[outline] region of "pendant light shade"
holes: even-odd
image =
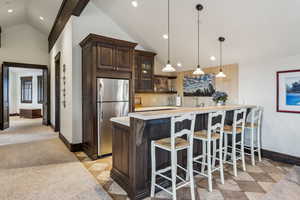
[[[169,61],[164,68],[161,70],[164,72],[175,72],[176,71],[175,68],[174,69],[170,63]]]
[[[203,9],[203,6],[201,4],[197,4],[196,7],[196,9],[198,13],[198,19],[197,23],[198,27],[198,55],[197,53],[198,58],[197,61],[198,59],[198,64],[196,69],[193,73],[193,75],[203,75],[205,74],[201,68],[200,65],[200,34],[199,36],[200,32],[200,11],[204,10]]]
[[[193,73],[193,75],[204,75],[205,74],[199,65]]]
[[[166,65],[162,70],[164,72],[174,72],[176,71],[174,67],[172,67],[170,60],[170,37],[171,39],[170,34],[170,0],[168,0],[168,61]]]
[[[223,68],[222,63],[222,55],[223,57],[222,52],[222,44],[225,40],[225,38],[223,37],[219,37],[218,39],[220,43],[220,68],[219,73],[215,76],[218,78],[225,78],[226,76],[226,75],[223,71],[222,66]]]
[[[215,76],[218,78],[225,78],[226,76],[227,75],[223,73],[225,72],[221,71]]]

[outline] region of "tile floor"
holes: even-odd
[[[252,166],[250,160],[247,158],[247,172],[243,172],[240,165],[237,178],[233,176],[232,167],[229,165],[225,165],[224,173],[225,175],[225,185],[220,184],[219,174],[218,172],[214,173],[213,186],[213,192],[207,192],[207,179],[202,177],[195,177],[195,182],[197,186],[197,199],[202,200],[256,200],[263,196],[271,190],[276,183],[283,179],[288,172],[292,169],[292,165],[276,162],[266,159],[254,166]],[[125,200],[129,199],[126,192],[115,182],[110,177],[110,172],[112,164],[112,160],[111,157],[101,159],[94,161],[92,161],[82,152],[75,153],[77,157],[109,194],[114,200]],[[186,188],[182,188],[178,193],[177,199],[182,200],[190,200],[190,191],[188,187]],[[160,192],[156,195],[156,199],[170,199],[170,196],[164,192]]]

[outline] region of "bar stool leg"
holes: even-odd
[[[219,155],[219,160],[220,164],[219,162],[220,168],[220,174],[221,184],[224,184],[224,172],[223,163],[222,152],[222,148],[223,144],[222,144],[223,142],[221,138],[219,140],[219,150],[220,148]]]
[[[213,140],[213,156],[212,167],[214,170],[216,161],[217,147],[217,140]]]
[[[233,166],[234,175],[236,178],[237,174],[237,167],[236,152],[236,135],[235,131],[232,135],[232,154],[231,158],[232,156]]]
[[[207,157],[206,146],[206,141],[204,140],[202,140],[202,153],[203,157],[202,158],[201,173],[203,174],[205,169],[206,157]]]
[[[207,144],[207,162],[208,166],[207,164],[208,168],[208,180],[209,192],[212,192],[212,172],[211,157],[211,141],[208,141]]]
[[[172,162],[171,166],[172,180],[172,190],[173,198],[171,199],[176,200],[177,196],[176,195],[176,181],[177,177],[176,179],[177,171],[177,152],[176,150],[172,150],[171,153],[171,161],[172,159],[171,163]]]
[[[257,130],[257,142],[258,154],[259,162],[263,161],[262,160],[261,155],[261,140],[260,131],[260,127],[258,127]]]
[[[243,171],[246,171],[245,157],[244,148],[244,130],[241,134],[241,153],[242,161]]]
[[[190,147],[189,147],[187,151],[188,153],[188,162],[187,164],[188,168],[187,166],[189,176],[191,191],[191,199],[194,200],[195,200],[195,189],[194,184],[193,169],[193,146],[192,146]]]
[[[255,160],[254,145],[254,128],[251,128],[251,160],[253,167],[255,164]]]
[[[224,134],[224,161],[227,161],[228,147],[228,136],[225,132]]]
[[[151,184],[151,197],[154,197],[155,193],[155,189],[156,173],[156,160],[155,145],[153,140],[151,143],[151,156],[152,160],[151,161],[152,165],[152,169]]]

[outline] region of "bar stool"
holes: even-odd
[[[194,157],[193,161],[198,164],[201,164],[201,172],[194,169],[195,173],[208,178],[208,190],[212,193],[212,173],[216,171],[220,172],[221,183],[224,184],[224,177],[223,164],[222,153],[223,137],[223,133],[225,117],[225,111],[219,111],[217,112],[209,113],[208,118],[208,126],[207,130],[198,131],[194,133],[194,139],[202,142],[202,155]],[[219,165],[217,168],[215,165],[216,160],[219,160]],[[213,152],[211,152],[211,144],[213,141]],[[218,150],[219,152],[219,158],[215,157]],[[219,140],[219,149],[217,149],[217,140]],[[206,165],[207,167],[207,172],[204,171]],[[219,131],[221,133],[216,133]],[[213,122],[217,121],[217,123]]]
[[[242,162],[243,170],[246,171],[245,161],[244,146],[244,135],[245,123],[247,111],[246,109],[241,109],[239,110],[235,110],[234,113],[233,122],[232,126],[226,125],[224,127],[224,163],[227,163],[233,165],[233,168],[234,176],[237,176],[237,162],[238,160],[242,160]],[[232,146],[228,146],[228,135],[232,135]],[[241,140],[237,143],[236,138],[237,134],[241,136]],[[232,159],[228,160],[227,161],[228,154],[231,158]],[[231,148],[231,153],[228,152],[228,148]],[[237,148],[237,145],[240,145],[240,149]],[[239,155],[237,158],[237,153],[239,153]],[[240,117],[239,119],[237,118]]]
[[[159,188],[163,190],[172,195],[172,199],[176,200],[176,190],[186,186],[190,184],[191,190],[191,194],[192,200],[196,199],[195,198],[195,194],[193,172],[193,139],[195,123],[195,114],[186,114],[181,116],[171,118],[171,137],[158,140],[154,141],[151,141],[152,178],[151,181],[151,197],[155,197],[155,187]],[[158,148],[171,152],[171,166],[156,171],[156,148]],[[177,160],[177,152],[183,150],[187,150],[187,170],[182,166],[178,165]],[[157,184],[156,183],[156,176],[159,176],[172,182],[172,191],[169,190]],[[186,120],[191,122],[190,129],[184,129],[178,132],[175,132],[175,127],[176,123],[181,123],[185,121]],[[177,168],[182,169],[186,174],[186,180],[177,175]],[[171,178],[163,174],[171,170]],[[183,139],[182,136],[187,136],[187,140]],[[181,183],[177,184],[177,179],[179,179]]]
[[[245,146],[245,149],[247,149],[251,151],[251,161],[252,165],[255,165],[255,152],[259,153],[258,154],[258,158],[260,163],[261,161],[261,124],[263,108],[261,107],[256,107],[251,110],[251,114],[250,121],[245,124],[245,128],[249,130],[250,130],[251,139],[250,140],[250,148]],[[254,144],[255,131],[256,129],[256,144]]]

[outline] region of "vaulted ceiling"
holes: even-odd
[[[0,0],[0,25],[4,29],[11,26],[19,24],[25,23],[29,24],[44,34],[48,35],[51,29],[61,4],[63,0]],[[8,10],[13,10],[13,12],[9,13]],[[40,17],[44,17],[44,20],[41,20]]]
[[[204,67],[218,64],[219,50],[219,45],[217,39],[220,35],[226,38],[224,45],[224,63],[234,63],[242,61],[248,61],[260,58],[269,58],[288,55],[300,54],[300,42],[299,38],[300,32],[300,1],[298,0],[250,0],[246,1],[238,0],[171,0],[171,52],[173,65],[180,61],[185,68],[193,68],[196,66],[197,44],[197,13],[195,9],[196,4],[200,3],[203,4],[204,8],[200,15],[201,20],[200,33],[200,45],[201,63]],[[155,51],[162,62],[166,62],[167,50],[167,40],[163,39],[162,35],[167,33],[167,0],[138,0],[139,6],[135,9],[131,4],[131,0],[92,0],[96,5],[112,18],[126,31],[142,45],[147,49]],[[217,60],[213,62],[209,58],[216,55]]]

